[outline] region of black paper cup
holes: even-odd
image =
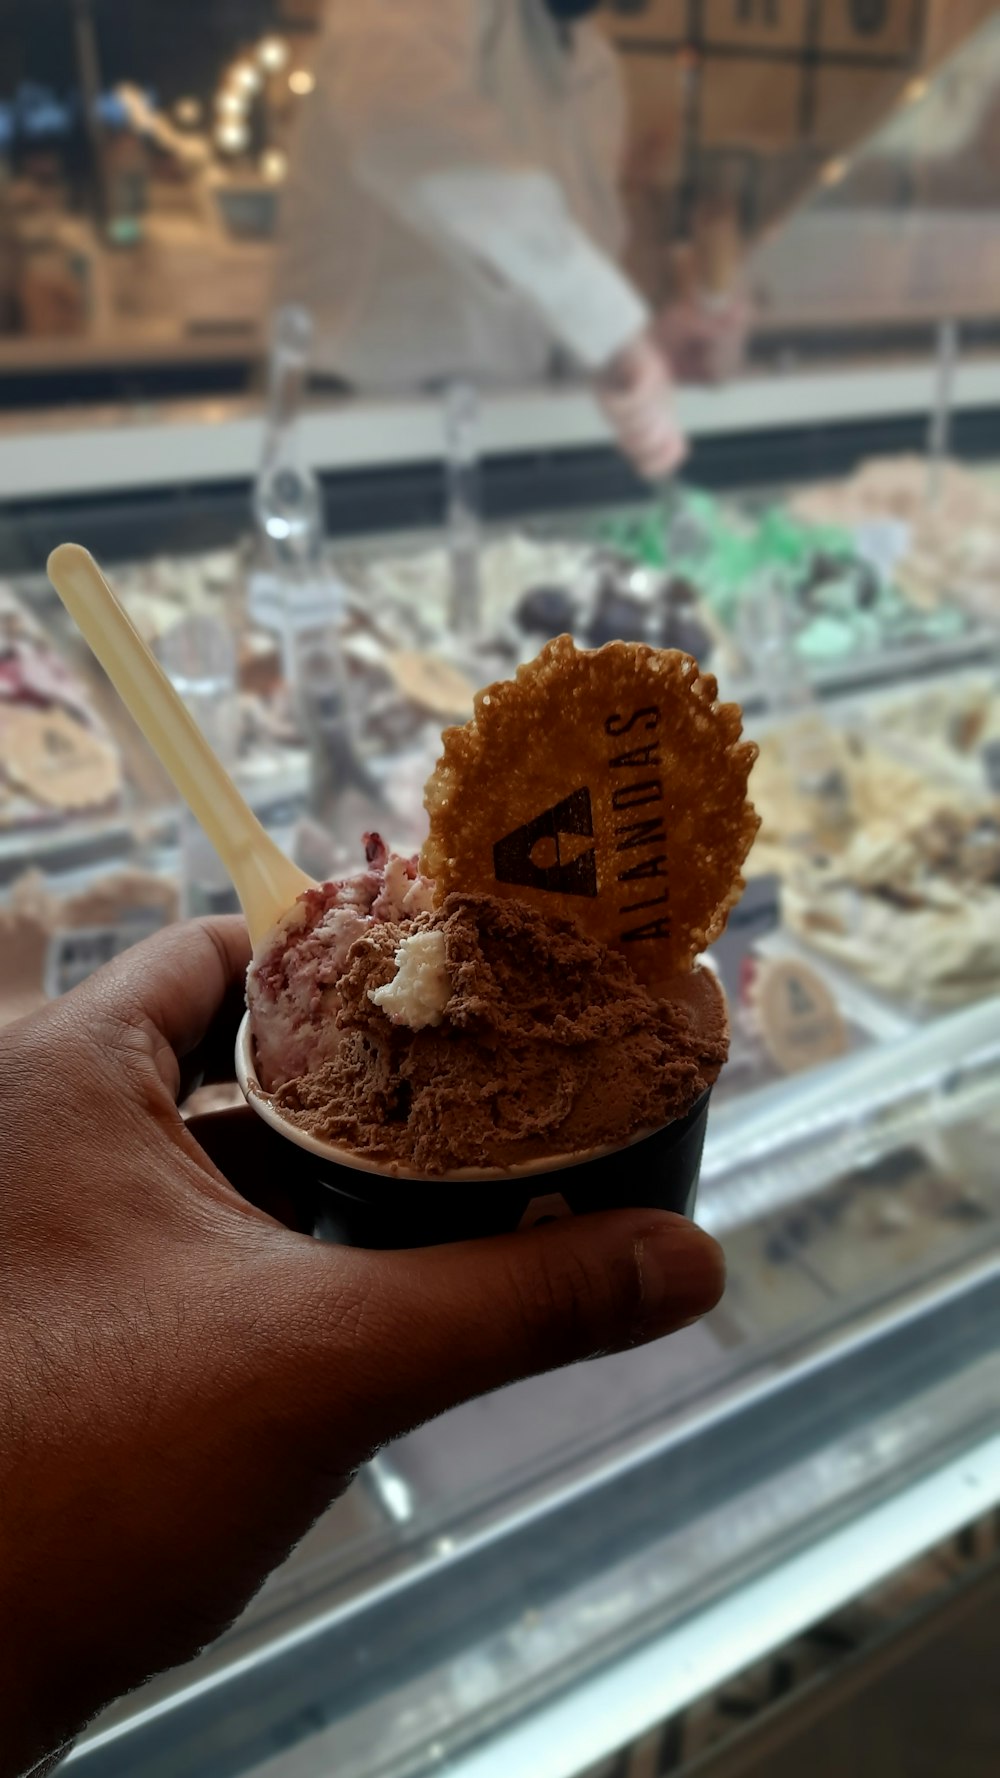
[[[656,1208],[691,1217],[695,1208],[711,1093],[707,1091],[685,1117],[634,1138],[626,1145],[557,1157],[509,1169],[463,1169],[440,1175],[418,1175],[376,1166],[350,1151],[311,1136],[285,1121],[257,1079],[249,1017],[241,1025],[236,1052],[237,1078],[251,1108],[295,1149],[293,1172],[323,1189],[316,1232],[320,1237],[346,1245],[375,1249],[415,1248],[516,1231],[558,1217],[619,1208]]]

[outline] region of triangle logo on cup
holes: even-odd
[[[556,893],[596,898],[598,894],[596,854],[594,847],[581,848],[581,838],[592,838],[594,832],[590,791],[584,787],[514,831],[493,847],[495,881]]]

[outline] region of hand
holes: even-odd
[[[732,295],[713,305],[703,297],[685,298],[666,308],[656,322],[655,332],[661,347],[668,356],[678,379],[684,382],[713,384],[725,381],[736,374],[742,364],[751,320],[751,307],[740,295]]]
[[[285,1144],[254,1119],[252,1142],[214,1151],[234,1175],[231,1185],[180,1117],[176,1101],[211,1053],[231,1056],[249,944],[240,920],[212,920],[175,928],[128,953],[63,1000],[0,1034],[0,1107],[5,1135],[0,1158],[0,1695],[5,1700],[0,1775],[17,1774],[71,1739],[97,1710],[156,1671],[189,1658],[222,1631],[365,1459],[386,1440],[456,1403],[519,1377],[660,1337],[710,1310],[722,1292],[723,1266],[715,1243],[679,1218],[646,1210],[560,1221],[523,1235],[415,1253],[376,1253],[322,1246],[261,1208],[282,1188]]]
[[[652,483],[674,474],[687,456],[687,444],[676,417],[673,382],[668,361],[650,334],[643,334],[616,355],[599,378],[597,386],[598,398],[623,450],[639,474]]]

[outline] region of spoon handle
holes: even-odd
[[[54,588],[183,799],[215,847],[236,888],[255,946],[304,891],[316,885],[283,854],[269,837],[205,739],[183,701],[127,615],[92,556],[79,545],[64,544],[49,557],[48,572]]]

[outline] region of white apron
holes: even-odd
[[[624,136],[624,95],[613,51],[591,26],[562,30],[541,0],[329,0],[312,95],[305,100],[283,204],[278,300],[304,302],[317,322],[316,366],[371,390],[401,389],[460,375],[490,384],[534,381],[545,372],[557,342],[589,368],[598,368],[647,323],[648,310],[616,266],[625,233],[617,183]]]

